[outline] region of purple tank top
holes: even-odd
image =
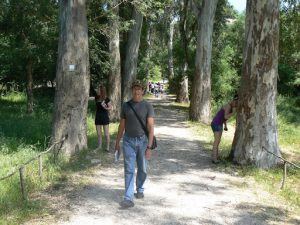
[[[224,117],[225,111],[222,107],[217,113],[215,117],[213,119],[212,123],[218,125],[222,125],[224,123],[225,119]]]

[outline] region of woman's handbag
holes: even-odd
[[[131,102],[127,102],[127,103],[133,111],[135,114],[142,127],[144,131],[148,138],[149,133],[148,135],[148,131],[146,127],[143,123],[139,116],[138,115],[133,107],[130,103]],[[153,139],[151,149],[153,149],[157,148],[157,141],[155,136],[153,136]]]

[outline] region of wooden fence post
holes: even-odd
[[[35,160],[38,158],[39,168],[39,176],[42,181],[43,172],[42,155],[48,153],[54,149],[54,156],[55,156],[55,151],[54,147],[56,144],[63,143],[63,142],[65,139],[64,137],[61,141],[53,143],[47,150],[41,153],[37,156],[29,160],[20,166],[20,167],[4,177],[0,177],[0,181],[4,180],[12,176],[18,172],[19,169],[20,183],[23,200],[27,200],[26,192],[25,187],[25,178],[24,180],[25,174],[24,176],[25,167],[26,165]],[[52,157],[54,158],[54,161],[56,157]],[[57,156],[59,151],[58,149]],[[53,162],[57,163],[55,161]],[[62,147],[62,144],[61,145]]]
[[[26,200],[25,186],[24,175],[24,166],[22,166],[19,168],[20,176],[21,192],[22,192],[23,200]]]
[[[42,155],[40,155],[38,156],[39,168],[39,176],[42,181],[42,176],[43,176],[42,172],[43,168],[42,159]]]
[[[287,161],[284,161],[283,176],[283,178],[281,188],[282,190],[284,187],[285,182],[287,175]]]

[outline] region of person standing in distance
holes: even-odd
[[[214,141],[212,151],[212,162],[214,163],[218,163],[219,147],[220,142],[221,140],[223,129],[223,123],[224,125],[224,130],[227,131],[227,125],[226,121],[232,116],[233,116],[236,111],[236,108],[238,100],[238,95],[235,95],[232,101],[229,103],[223,106],[222,107],[217,113],[213,119],[211,123],[211,127],[214,134]]]
[[[136,80],[131,84],[132,98],[129,102],[125,102],[122,106],[121,114],[121,118],[115,145],[115,149],[120,153],[120,141],[123,136],[123,148],[124,162],[125,184],[125,189],[124,200],[119,204],[123,208],[134,207],[133,197],[140,199],[144,197],[144,185],[147,175],[147,162],[151,157],[151,149],[154,133],[154,110],[152,105],[143,99],[144,89],[144,85],[140,80]],[[148,132],[148,138],[145,133],[138,119],[129,104],[132,106],[142,121],[146,125]],[[134,178],[136,181],[136,193],[134,193]],[[137,173],[135,178],[135,164],[137,164]]]
[[[105,87],[102,85],[100,85],[98,91],[97,95],[95,96],[96,108],[95,124],[97,133],[98,143],[98,148],[101,149],[102,147],[102,128],[103,128],[106,139],[106,151],[109,151],[110,147],[109,122],[110,124],[109,118],[108,111],[112,109],[112,106],[110,100],[107,96]]]

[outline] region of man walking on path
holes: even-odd
[[[147,160],[149,160],[151,156],[151,149],[154,132],[154,110],[151,104],[147,102],[143,99],[144,88],[145,88],[142,82],[137,80],[132,83],[132,98],[130,101],[123,104],[121,112],[121,117],[116,140],[115,149],[120,153],[120,141],[123,136],[124,171],[125,173],[125,189],[124,200],[120,203],[121,207],[125,208],[134,207],[133,196],[139,199],[144,197],[144,185],[147,175]],[[134,194],[135,163],[137,163],[136,188],[137,193]],[[137,116],[140,117],[141,122],[147,127],[148,133],[148,138],[145,133],[141,124]]]

